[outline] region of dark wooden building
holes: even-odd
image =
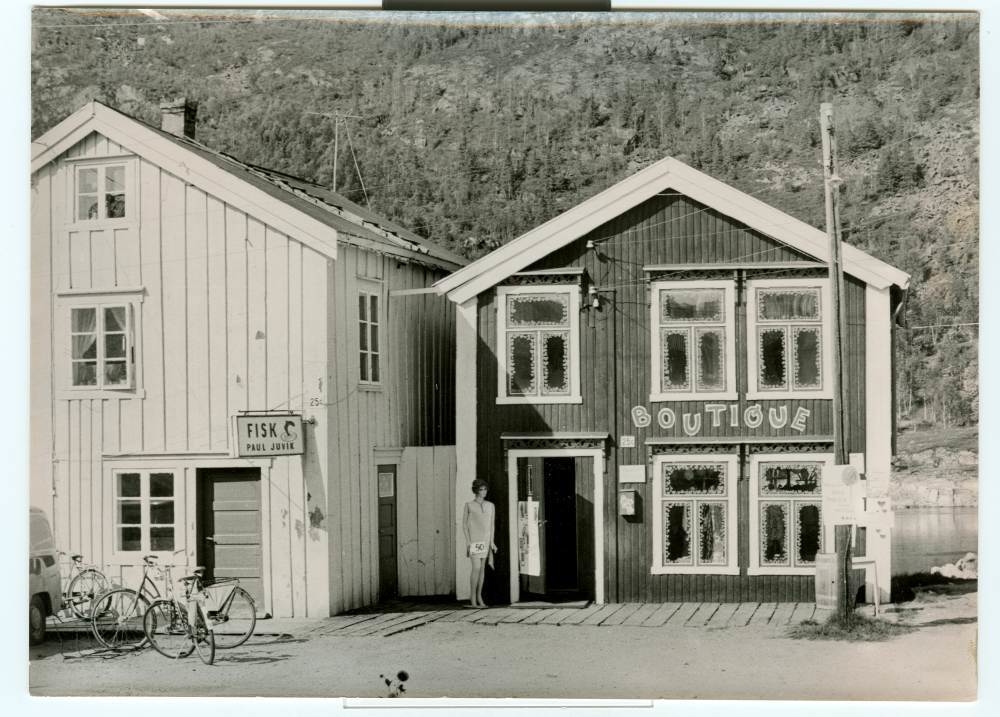
[[[491,580],[494,600],[575,597],[604,601],[793,601],[813,599],[816,554],[832,547],[831,527],[822,521],[822,471],[833,464],[831,313],[827,236],[821,231],[669,157],[628,178],[435,284],[457,305],[457,507],[469,498],[472,477],[487,479],[497,511],[498,566]],[[863,479],[866,574],[870,597],[877,575],[883,599],[887,599],[890,552],[887,493],[893,441],[892,319],[909,279],[904,273],[845,243],[846,297],[847,451]],[[462,531],[457,525],[457,595],[468,590]]]

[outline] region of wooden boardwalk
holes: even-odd
[[[498,606],[481,609],[458,607],[453,603],[432,604],[397,601],[386,605],[327,618],[315,618],[298,624],[294,621],[259,619],[254,633],[263,636],[274,634],[274,628],[281,627],[280,633],[293,633],[297,636],[388,637],[412,630],[434,622],[449,623],[468,623],[487,626],[518,625],[528,629],[535,625],[578,627],[616,627],[628,629],[664,629],[677,628],[715,630],[727,629],[784,628],[810,620],[823,621],[830,612],[817,609],[814,603],[618,603],[572,607],[558,605]],[[89,623],[75,620],[55,621],[50,618],[48,630],[54,632],[89,632]]]
[[[574,627],[591,626],[655,629],[678,627],[713,630],[767,627],[784,628],[809,620],[824,621],[828,611],[817,610],[814,603],[620,603],[571,608],[555,605],[544,607],[523,607],[499,606],[482,609],[448,606],[432,607],[416,605],[412,610],[397,605],[391,611],[337,616],[323,620],[319,627],[310,630],[310,634],[336,636],[392,636],[433,622],[452,623],[468,623],[487,626],[510,625],[524,626],[545,625]]]

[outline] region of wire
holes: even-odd
[[[371,209],[369,197],[365,188],[364,182],[354,149],[349,128],[345,126],[349,146],[356,171],[364,196],[368,209]]]

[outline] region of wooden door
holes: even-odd
[[[577,537],[576,543],[577,549],[577,585],[580,597],[584,599],[595,600],[595,522],[593,457],[574,457],[575,481],[575,494],[576,508],[575,512]]]
[[[263,612],[264,600],[262,567],[260,469],[207,469],[198,471],[199,535],[199,562],[206,567],[206,579],[239,578],[240,583],[253,597],[259,614]]]
[[[521,590],[536,595],[545,595],[546,591],[545,497],[545,479],[543,465],[543,459],[539,457],[517,458],[517,469],[518,501],[536,501],[538,505],[538,548],[539,564],[540,568],[537,575],[521,575]]]
[[[398,593],[397,530],[396,483],[396,466],[392,464],[379,464],[377,468],[379,561],[379,599],[384,600],[396,597]]]

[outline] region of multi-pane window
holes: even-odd
[[[375,384],[380,383],[380,339],[379,298],[377,294],[360,291],[358,299],[359,315],[360,379],[363,383]]]
[[[734,302],[732,282],[722,281],[703,282],[661,282],[653,284],[652,319],[653,334],[651,338],[652,352],[653,400],[716,399],[735,398]]]
[[[177,540],[176,490],[175,477],[172,472],[154,471],[122,471],[114,474],[114,543],[116,552],[146,552],[175,551]]]
[[[126,214],[126,166],[122,164],[101,164],[77,167],[75,175],[75,208],[77,220],[95,220],[124,218]]]
[[[129,388],[132,382],[131,369],[131,307],[127,304],[76,306],[70,308],[70,331],[71,385],[75,387],[112,388]]]
[[[829,391],[827,362],[825,357],[827,329],[824,325],[824,307],[824,283],[820,281],[808,282],[797,281],[786,284],[775,282],[771,285],[754,285],[750,293],[751,309],[751,387],[755,396],[762,397],[778,394],[819,396]]]
[[[654,558],[653,573],[687,572],[733,574],[738,572],[736,549],[736,512],[735,493],[736,463],[734,457],[705,455],[657,460],[655,487],[657,499],[654,509]]]
[[[575,287],[531,287],[524,290],[502,290],[499,294],[499,350],[503,352],[500,397],[505,398],[546,401],[573,400],[579,393],[576,345],[578,295]]]
[[[767,456],[754,459],[751,466],[752,478],[751,519],[755,526],[751,533],[751,567],[760,572],[774,573],[807,571],[815,567],[816,554],[822,550],[821,482],[823,469],[827,462],[823,457],[797,457]]]

